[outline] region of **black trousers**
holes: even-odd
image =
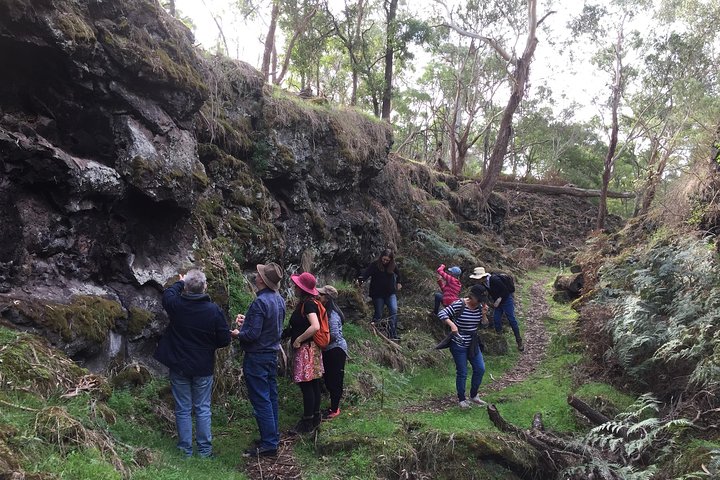
[[[320,413],[321,396],[320,379],[316,379],[308,382],[301,382],[297,384],[301,390],[303,398],[303,416],[306,418],[312,417]]]
[[[344,369],[347,356],[342,348],[337,347],[323,352],[324,376],[325,385],[330,395],[331,404],[330,407],[331,410],[338,410],[340,401],[343,394],[344,380]]]

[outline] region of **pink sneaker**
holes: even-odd
[[[339,407],[338,409],[333,411],[333,410],[328,409],[323,415],[323,419],[329,420],[337,417],[341,412]]]

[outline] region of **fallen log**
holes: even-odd
[[[589,405],[580,399],[572,395],[569,395],[567,400],[568,404],[574,408],[580,413],[587,418],[596,425],[601,425],[610,421],[608,417],[589,406]]]
[[[504,189],[512,189],[532,193],[541,193],[555,195],[567,195],[579,197],[601,197],[601,191],[596,189],[584,189],[569,185],[560,186],[537,184],[533,184],[514,182],[498,181],[494,187]],[[637,197],[634,192],[625,192],[607,191],[607,198],[624,198],[628,199]]]
[[[554,284],[554,288],[557,290],[567,291],[576,296],[579,295],[581,290],[584,285],[584,278],[583,273],[576,273],[569,275],[558,275],[555,280]]]

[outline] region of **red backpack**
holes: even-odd
[[[317,315],[318,317],[320,327],[319,330],[314,333],[313,340],[319,348],[324,349],[330,344],[330,335],[328,314],[326,309],[322,303],[318,299],[312,298],[318,311]],[[301,307],[301,313],[304,317],[304,301]]]

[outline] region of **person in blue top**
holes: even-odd
[[[341,413],[339,405],[343,394],[344,384],[344,369],[347,357],[347,343],[343,336],[342,326],[344,321],[344,314],[335,301],[339,295],[336,288],[330,285],[318,288],[320,300],[327,309],[330,334],[330,342],[322,353],[324,372],[323,378],[327,389],[330,395],[330,408],[322,414],[324,419],[333,419]]]
[[[481,285],[474,285],[470,290],[468,298],[460,298],[439,312],[438,317],[442,322],[447,324],[454,335],[449,347],[456,366],[456,390],[460,408],[469,408],[473,402],[481,406],[487,404],[479,396],[478,391],[484,375],[485,367],[483,356],[478,342],[473,342],[473,337],[478,335],[477,331],[484,318],[482,304],[487,295],[486,289]],[[470,400],[466,398],[467,363],[470,362],[472,369]]]
[[[192,414],[194,409],[196,424],[196,443],[199,457],[212,457],[211,410],[211,397],[216,349],[229,345],[231,338],[226,318],[221,310],[206,293],[207,283],[205,273],[195,269],[180,276],[178,281],[164,291],[162,304],[169,317],[169,325],[160,340],[154,356],[160,362],[169,368],[170,381],[175,404],[175,419],[178,436],[177,448],[189,457],[193,452],[192,442],[193,436]]]
[[[243,371],[249,397],[260,434],[260,439],[242,454],[247,457],[254,456],[276,456],[279,443],[279,428],[277,370],[277,358],[286,310],[285,302],[278,292],[283,274],[281,267],[275,263],[256,266],[257,273],[254,281],[257,288],[257,297],[250,305],[245,315],[238,314],[236,318],[237,328],[230,333],[238,340],[244,353],[243,364]]]

